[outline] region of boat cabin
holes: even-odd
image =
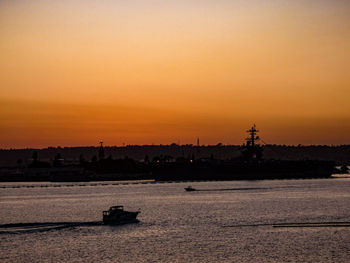
[[[106,216],[108,216],[119,212],[123,212],[124,210],[123,206],[119,205],[121,206],[114,206],[110,207],[110,209],[106,211],[103,211],[103,215]]]

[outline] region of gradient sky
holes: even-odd
[[[255,122],[261,131],[261,136],[266,143],[287,144],[350,144],[350,0],[225,0],[219,1],[199,0],[169,1],[165,0],[133,1],[104,0],[34,1],[0,0],[0,148],[96,145],[101,138],[106,145],[141,144],[195,143],[198,135],[202,144],[241,144],[245,136],[245,131]]]

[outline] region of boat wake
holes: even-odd
[[[269,189],[271,188],[257,187],[255,188],[231,188],[215,189],[203,189],[185,188],[185,190],[190,191],[239,191],[256,190],[262,190]]]
[[[26,223],[22,223],[4,224],[0,225],[0,234],[9,234],[30,233],[41,232],[54,230],[58,230],[67,228],[71,228],[83,226],[94,226],[103,225],[103,221],[95,221],[91,222],[46,222]]]
[[[274,190],[286,188],[290,189],[291,188],[301,188],[299,187],[288,186],[284,187],[253,187],[235,188],[224,188],[206,189],[199,189],[189,186],[185,188],[183,188],[187,191],[201,191],[205,192],[220,191],[241,191],[260,190]]]
[[[253,224],[229,225],[225,225],[221,227],[228,227],[226,228],[233,227],[231,228],[250,227],[264,227],[268,226],[276,228],[286,228],[307,227],[350,227],[350,221],[341,222],[300,222],[280,223],[259,224]]]

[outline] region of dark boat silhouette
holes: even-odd
[[[196,191],[196,189],[195,189],[190,186],[189,186],[185,188],[183,188],[187,191]]]
[[[255,125],[247,131],[249,135],[245,143],[241,147],[241,156],[235,159],[229,160],[214,160],[213,158],[202,160],[184,160],[181,162],[163,163],[157,164],[152,167],[152,172],[155,180],[160,181],[185,180],[250,180],[273,179],[326,178],[331,177],[334,170],[335,164],[333,161],[314,160],[265,160],[263,157],[263,151],[264,147],[257,142],[261,139],[257,136],[258,131]]]
[[[131,212],[129,211],[125,211],[123,206],[119,205],[120,206],[114,206],[110,207],[110,209],[106,211],[103,211],[103,223],[105,224],[112,225],[127,224],[125,223],[139,222],[136,218],[140,211]]]

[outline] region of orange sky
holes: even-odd
[[[40,1],[0,1],[0,148],[94,145],[102,138],[107,145],[142,144],[195,143],[198,135],[202,144],[240,144],[245,136],[244,131],[256,122],[264,142],[282,144],[350,144],[350,2],[346,0],[305,0],[265,1],[257,0],[215,1],[199,0],[175,1],[91,1]]]

